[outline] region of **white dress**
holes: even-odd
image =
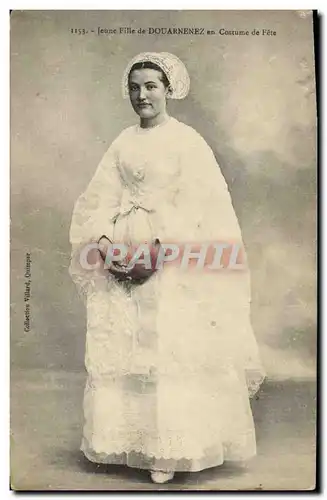
[[[263,380],[264,375],[250,321],[250,284],[248,271],[213,272],[169,266],[158,271],[142,285],[123,285],[99,271],[82,271],[77,262],[79,249],[88,242],[98,240],[103,233],[115,241],[136,243],[154,240],[157,236],[162,243],[175,243],[241,240],[241,233],[226,184],[211,149],[196,130],[170,117],[166,123],[150,129],[143,129],[136,125],[125,129],[108,149],[86,191],[78,199],[74,209],[70,234],[72,253],[70,274],[85,298],[87,311],[86,364],[88,375],[84,399],[85,422],[81,449],[93,462],[125,464],[132,467],[196,471],[221,464],[226,460],[244,460],[256,455],[255,431],[249,400]]]

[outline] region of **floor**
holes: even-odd
[[[150,481],[148,472],[119,466],[98,466],[87,461],[79,450],[82,422],[82,401],[85,376],[83,373],[47,372],[36,370],[14,370],[11,377],[11,483],[14,490],[144,490],[307,490],[315,487],[315,425],[316,387],[314,381],[266,381],[252,405],[257,434],[258,456],[246,465],[226,463],[222,466],[195,473],[177,473],[173,481],[164,485],[155,485]]]

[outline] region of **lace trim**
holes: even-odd
[[[246,370],[246,381],[248,390],[248,394],[251,399],[256,395],[266,378],[266,375],[262,372],[264,371],[258,371],[256,374],[255,378],[250,378]],[[253,372],[252,375],[253,377]]]
[[[241,446],[231,442],[224,442],[213,447],[207,453],[203,451],[201,455],[195,455],[191,454],[187,455],[183,455],[171,452],[166,454],[159,454],[152,451],[145,451],[143,446],[135,447],[120,447],[113,448],[104,452],[97,452],[92,449],[85,438],[83,438],[80,449],[90,460],[102,463],[112,463],[119,456],[125,458],[122,456],[133,454],[141,456],[143,460],[170,461],[194,461],[201,462],[206,461],[211,458],[221,463],[225,460],[240,461],[249,459],[256,455],[256,445],[254,440],[249,446]],[[216,459],[221,456],[221,459]]]

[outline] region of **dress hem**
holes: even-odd
[[[220,466],[226,462],[243,463],[243,464],[256,456],[256,452],[251,453],[242,457],[232,458],[224,455],[223,451],[218,452],[214,455],[201,458],[193,459],[183,457],[178,459],[149,456],[140,452],[133,450],[127,452],[111,453],[98,453],[87,447],[82,443],[80,449],[88,460],[94,463],[106,465],[121,465],[146,470],[153,470],[151,469],[179,472],[199,472],[206,469]]]

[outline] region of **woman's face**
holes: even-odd
[[[129,78],[129,90],[130,100],[134,110],[143,119],[150,118],[148,119],[154,118],[166,112],[166,99],[168,91],[163,82],[161,72],[154,69],[142,68],[144,69],[133,70]]]

